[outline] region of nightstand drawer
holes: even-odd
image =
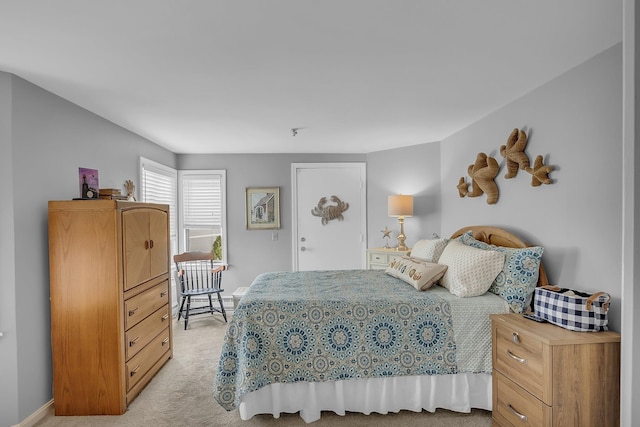
[[[496,404],[492,409],[494,419],[502,426],[550,426],[552,422],[552,412],[551,407],[546,405],[542,402],[508,379],[498,372],[494,370],[492,380],[496,382],[494,390],[497,394],[496,400]]]
[[[496,327],[494,362],[494,368],[508,376],[512,381],[525,389],[539,399],[548,404],[552,403],[550,392],[545,389],[550,368],[549,364],[550,356],[548,347],[534,337],[524,333],[516,328],[501,324]]]
[[[371,252],[370,254],[369,252],[369,263],[372,264],[384,265],[388,265],[389,259],[389,258],[388,254],[378,253]]]
[[[386,269],[391,261],[395,258],[401,257],[405,255],[411,250],[399,251],[393,248],[371,248],[367,250],[367,255],[366,259],[367,269]]]

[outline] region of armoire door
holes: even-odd
[[[167,273],[168,246],[167,213],[159,210],[143,208],[123,211],[122,216],[123,238],[125,285],[125,290],[130,289],[154,277]]]

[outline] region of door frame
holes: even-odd
[[[325,169],[356,168],[360,169],[360,175],[361,187],[360,191],[361,213],[360,222],[361,244],[361,262],[363,270],[366,265],[367,233],[367,211],[366,196],[367,192],[366,181],[366,162],[342,162],[340,163],[291,163],[292,213],[292,271],[298,271],[299,261],[298,244],[298,217],[297,200],[298,196],[297,179],[297,171],[303,169]]]

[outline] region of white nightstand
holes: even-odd
[[[411,249],[404,251],[400,251],[393,248],[388,248],[380,247],[378,248],[371,248],[367,249],[367,269],[386,269],[389,263],[392,259],[397,257],[401,257],[409,253]]]

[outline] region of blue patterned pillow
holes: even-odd
[[[516,313],[521,313],[530,305],[533,293],[537,285],[539,274],[539,268],[544,247],[536,246],[525,248],[512,248],[490,245],[474,238],[470,230],[457,239],[464,244],[481,249],[499,251],[505,253],[505,262],[504,267],[492,284],[489,291],[501,297],[507,301],[511,310]]]

